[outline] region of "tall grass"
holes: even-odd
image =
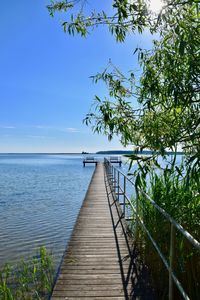
[[[13,266],[6,264],[0,272],[0,300],[19,300],[48,299],[51,293],[52,289],[54,273],[54,267],[52,255],[48,253],[45,247],[41,247],[39,250],[39,254],[37,257],[27,261],[21,260],[17,265]]]
[[[153,200],[162,208],[167,212],[191,234],[198,240],[200,240],[200,189],[199,178],[185,171],[183,167],[177,168],[177,167],[172,170],[165,170],[159,173],[152,169],[148,176],[148,185],[146,184],[147,180],[140,179],[140,185]],[[174,271],[186,291],[191,299],[200,299],[200,254],[188,241],[182,234],[176,230],[175,237],[175,256]],[[169,222],[161,214],[140,192],[139,195],[139,210],[140,216],[169,263],[170,226]],[[157,287],[159,299],[167,299],[168,295],[168,273],[165,268],[151,242],[142,229],[140,227],[139,234],[138,244],[144,260],[149,268],[156,287]],[[182,299],[175,287],[174,292],[174,299]]]

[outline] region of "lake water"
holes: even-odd
[[[0,267],[7,262],[14,263],[21,258],[30,257],[36,254],[36,250],[44,244],[53,254],[57,265],[60,261],[70,236],[94,170],[94,165],[87,165],[84,169],[82,161],[83,155],[77,155],[15,154],[0,154]],[[128,169],[128,164],[123,164],[121,170],[122,172],[126,173]],[[103,155],[97,155],[99,160],[103,159]],[[131,185],[130,191],[130,196],[133,190]],[[133,169],[137,168],[136,164]]]
[[[83,168],[82,159],[82,155],[54,155],[8,154],[10,155],[0,154],[0,267],[6,262],[15,262],[22,257],[30,257],[36,254],[36,249],[43,245],[53,252],[56,262],[59,262],[69,239],[75,222],[94,170],[94,166],[91,165]]]

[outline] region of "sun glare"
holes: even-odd
[[[150,10],[154,13],[159,13],[162,8],[164,4],[163,1],[159,0],[149,0],[149,6]]]

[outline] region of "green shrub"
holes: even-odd
[[[54,274],[54,267],[52,255],[49,254],[45,247],[40,247],[38,258],[34,258],[30,260],[26,261],[22,260],[15,266],[5,265],[0,272],[0,300],[13,300],[18,299],[23,300],[44,299],[48,299],[51,293],[53,284]]]

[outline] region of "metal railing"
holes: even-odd
[[[141,226],[146,233],[149,239],[153,245],[156,250],[169,274],[169,279],[168,296],[169,300],[173,300],[173,281],[183,297],[183,299],[190,300],[189,296],[188,296],[174,272],[173,268],[175,256],[175,237],[176,239],[175,230],[176,230],[182,234],[199,252],[200,250],[200,243],[187,231],[179,224],[163,209],[156,204],[145,192],[140,189],[136,189],[134,182],[129,179],[125,174],[115,167],[106,159],[104,159],[104,162],[107,178],[110,188],[115,200],[119,201],[119,203],[122,207],[122,217],[128,221],[133,220],[131,217],[131,213],[135,213],[135,230],[137,235],[138,226]],[[169,258],[169,263],[161,251],[157,243],[151,234],[149,230],[145,224],[139,212],[139,200],[138,193],[141,193],[144,197],[144,199],[148,200],[151,204],[162,216],[165,220],[169,222],[170,226]],[[130,191],[132,188],[132,193],[135,193],[135,202],[131,201]],[[128,193],[128,184],[129,186],[129,196]]]

